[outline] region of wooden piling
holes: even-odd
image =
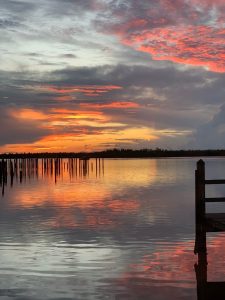
[[[194,252],[197,253],[202,252],[206,252],[206,233],[205,214],[206,210],[205,203],[205,164],[203,160],[199,160],[197,163],[197,168],[195,172],[195,204],[196,234],[196,240]]]

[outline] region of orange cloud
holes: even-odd
[[[69,95],[61,95],[57,97],[55,97],[55,100],[60,101],[71,101],[77,99],[73,96]]]
[[[41,111],[33,109],[26,108],[22,109],[10,110],[10,114],[17,119],[21,119],[38,121],[42,121],[42,128],[43,126],[54,129],[55,126],[70,126],[79,125],[82,120],[90,121],[94,121],[101,124],[110,121],[109,117],[104,115],[103,112],[98,111],[82,110],[78,110],[59,108],[54,108],[47,111],[45,113]],[[82,123],[81,125],[86,125]]]
[[[102,150],[106,148],[105,144],[109,143],[116,146],[119,140],[127,140],[131,145],[140,137],[146,140],[155,140],[160,139],[156,130],[145,127],[138,127],[126,128],[125,124],[112,122],[106,123],[102,121],[102,123],[94,121],[82,120],[78,120],[78,123],[74,123],[69,119],[68,122],[60,124],[61,121],[48,122],[48,129],[52,129],[52,134],[49,134],[33,143],[27,144],[14,144],[2,146],[0,149],[3,152],[31,152],[52,151],[57,152],[66,151],[70,152],[71,151],[87,151]],[[59,122],[59,125],[56,123]]]
[[[54,92],[58,94],[66,95],[75,93],[79,93],[83,94],[87,96],[98,96],[100,95],[114,90],[118,90],[122,89],[122,87],[115,85],[81,85],[67,86],[59,87],[61,86],[48,85],[40,87],[40,88],[49,92]]]
[[[50,112],[54,114],[62,115],[67,117],[68,116],[74,115],[75,116],[82,116],[95,117],[101,115],[103,115],[103,113],[98,111],[89,111],[83,110],[85,111],[68,109],[60,108],[54,108],[53,110],[52,108]]]
[[[141,106],[137,103],[133,102],[112,102],[110,103],[105,103],[107,104],[102,103],[90,104],[84,103],[79,106],[85,107],[92,108],[119,108],[117,109],[124,108],[137,108]]]
[[[126,102],[113,102],[106,104],[84,104],[80,106],[81,110],[64,108],[53,108],[49,109],[45,112],[39,110],[27,108],[21,109],[12,109],[8,112],[20,121],[28,121],[32,132],[32,127],[36,128],[38,123],[38,129],[46,131],[46,135],[44,132],[40,135],[26,143],[26,138],[20,143],[15,142],[15,144],[11,143],[4,145],[0,148],[2,152],[18,152],[65,151],[85,151],[102,150],[108,147],[116,147],[122,143],[132,146],[137,144],[138,140],[145,140],[146,142],[158,140],[165,136],[170,137],[187,134],[185,131],[165,130],[158,130],[143,126],[130,126],[124,121],[120,121],[115,117],[107,114],[99,110],[102,108],[113,108],[120,109],[139,108],[139,103]]]
[[[81,125],[86,125],[81,121],[91,121],[97,123],[105,123],[110,121],[110,118],[104,115],[103,112],[86,110],[88,111],[83,110],[79,110],[59,109],[52,109],[51,112],[52,115],[51,120],[54,122],[63,122],[63,124],[72,125],[76,125],[74,124]]]
[[[47,117],[47,115],[40,111],[28,108],[24,108],[22,109],[10,110],[10,113],[13,117],[21,119],[25,119],[40,120],[45,120]]]

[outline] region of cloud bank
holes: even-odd
[[[51,151],[66,151],[97,150],[112,147],[140,148],[144,147],[183,148],[225,148],[224,120],[225,32],[225,7],[222,0],[153,0],[149,1],[119,0],[114,1],[96,0],[81,1],[69,0],[64,1],[54,0],[29,1],[25,0],[0,0],[1,9],[0,18],[0,107],[1,112],[0,123],[1,151],[40,151],[45,148]]]

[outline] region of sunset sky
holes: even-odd
[[[112,148],[154,148],[159,147],[171,149],[225,148],[225,0],[38,0],[0,0],[0,152],[88,151]]]

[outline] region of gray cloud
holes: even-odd
[[[74,54],[70,53],[64,53],[66,54],[62,54],[61,57],[66,58],[74,59],[78,57]]]
[[[29,143],[30,143],[34,142],[42,137],[47,135],[49,134],[49,130],[42,128],[38,122],[30,120],[21,120],[16,118],[10,114],[7,110],[1,109],[0,114],[0,146],[2,146],[6,144]]]
[[[38,1],[32,0],[23,0],[25,1],[17,0],[11,0],[3,1],[5,0],[0,0],[0,4],[2,9],[6,12],[13,14],[13,13],[22,15],[30,12],[34,12],[36,10],[41,10],[54,13],[62,15],[64,12],[67,13],[70,11],[71,14],[78,13],[82,11],[85,13],[89,10],[98,9],[99,5],[97,0],[90,0],[86,1],[78,0],[66,0],[62,2],[63,1],[57,0],[41,0],[37,2]]]
[[[32,11],[35,7],[35,1],[29,1],[23,0],[25,1],[17,0],[11,0],[3,1],[5,0],[0,0],[0,5],[3,12],[17,15],[18,14],[23,14]]]
[[[195,1],[175,0],[164,1],[166,0],[159,1],[155,0],[138,2],[134,0],[118,0],[116,1],[112,0],[108,2],[107,10],[106,10],[100,15],[100,19],[96,23],[102,30],[115,31],[126,30],[132,32],[133,28],[140,30],[161,27],[189,24],[197,25],[212,21],[213,18],[212,11],[215,6],[220,9],[217,13],[218,15],[222,15],[224,11],[224,5],[218,2],[214,3],[210,3],[206,1],[199,1],[197,6]],[[129,27],[127,23],[131,25]]]
[[[198,148],[200,144],[201,146],[202,147],[208,149],[220,149],[225,147],[225,104],[223,104],[220,108],[218,113],[214,115],[214,117],[210,121],[206,123],[201,125],[196,131],[191,142],[188,144]]]

